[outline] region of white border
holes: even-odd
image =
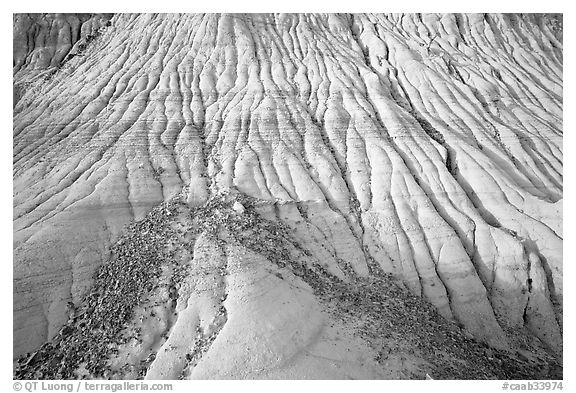
[[[427,1],[419,0],[388,2],[384,0],[375,1],[357,0],[347,1],[337,0],[320,2],[312,0],[268,1],[165,1],[132,1],[128,3],[111,0],[100,0],[92,2],[31,0],[2,5],[2,43],[3,53],[11,54],[12,13],[25,12],[198,12],[547,12],[564,13],[564,70],[564,107],[569,109],[564,116],[564,130],[568,130],[564,142],[567,154],[564,165],[567,176],[565,180],[564,227],[565,240],[564,253],[564,281],[568,283],[564,293],[564,354],[564,390],[571,389],[574,379],[569,370],[574,363],[574,313],[571,308],[575,293],[570,284],[574,275],[572,242],[574,238],[573,220],[576,216],[574,208],[570,203],[575,196],[573,179],[574,159],[571,149],[576,146],[570,130],[574,128],[574,84],[573,33],[572,16],[565,1],[552,0],[540,1],[505,1],[499,0],[469,1]],[[193,382],[173,381],[176,392],[185,391],[244,390],[252,392],[265,392],[322,391],[401,391],[464,392],[502,391],[502,382],[492,381],[294,381],[287,382],[273,381],[251,381],[217,382],[199,381]],[[1,308],[12,322],[12,241],[12,199],[9,193],[12,188],[12,96],[11,63],[5,58],[2,76],[2,116],[5,126],[0,145],[0,184],[5,184],[1,196],[2,216],[2,263]],[[1,357],[0,391],[12,391],[12,323],[6,321],[2,326],[2,336],[5,340],[4,352]]]

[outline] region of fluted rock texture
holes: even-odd
[[[540,358],[562,356],[562,19],[552,15],[314,15],[146,15],[18,15],[14,16],[14,355],[19,356],[53,340],[43,351],[67,367],[50,366],[64,377],[87,375],[162,378],[418,378],[442,362],[408,339],[426,340],[420,332],[448,336],[453,322],[498,353],[520,350]],[[116,352],[75,359],[71,336],[81,342],[96,331],[106,333]],[[402,342],[394,307],[419,314],[404,325],[422,323],[421,332],[407,330],[403,349],[391,350],[391,342]],[[137,345],[113,340],[120,333],[140,329],[144,337]],[[513,377],[520,374],[498,374],[487,357],[485,371],[471,377]],[[431,303],[444,319],[422,317],[431,312],[419,298]],[[66,305],[70,300],[82,315],[67,315]],[[396,279],[402,296],[386,295]],[[448,358],[467,361],[467,353],[449,352]],[[458,345],[479,345],[472,339],[458,337]],[[333,308],[351,314],[342,320],[334,317]],[[106,320],[118,320],[119,326],[92,325]],[[375,348],[388,347],[387,362]],[[362,304],[362,293],[372,300],[369,306]],[[97,359],[108,361],[106,375]],[[366,335],[352,333],[359,323]]]

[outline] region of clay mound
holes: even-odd
[[[545,363],[541,377],[555,375],[562,355],[562,203],[563,191],[562,102],[562,17],[553,15],[440,14],[349,15],[285,14],[180,15],[120,14],[116,15],[15,15],[14,20],[14,357],[20,358],[15,375],[45,378],[91,376],[187,378],[333,378],[343,374],[359,378],[408,378],[426,375],[453,378],[527,377]],[[484,365],[474,372],[462,353],[468,345]],[[397,321],[413,318],[416,328],[402,330]],[[79,353],[95,339],[111,344]],[[440,372],[438,365],[444,360],[453,367]],[[237,217],[254,217],[253,228]]]
[[[78,307],[71,310],[70,319],[54,340],[18,362],[15,378],[22,379],[106,378],[110,379],[267,378],[405,378],[468,379],[559,378],[558,366],[542,347],[532,346],[530,358],[491,348],[474,340],[471,335],[439,315],[435,308],[412,294],[375,266],[368,278],[341,279],[330,273],[324,262],[316,259],[291,236],[291,227],[262,218],[271,206],[242,196],[218,195],[202,207],[190,209],[180,198],[153,209],[143,220],[129,227],[124,235],[112,248],[112,258],[103,264],[96,275],[95,285]]]

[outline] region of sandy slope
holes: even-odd
[[[333,277],[354,282],[389,273],[400,280],[409,292],[430,302],[445,319],[456,321],[477,339],[499,349],[521,349],[525,339],[561,356],[562,276],[562,40],[555,17],[493,15],[236,15],[115,15],[108,26],[107,17],[89,15],[63,22],[59,15],[41,28],[23,16],[15,16],[14,201],[14,349],[16,357],[63,333],[67,300],[82,306],[98,281],[91,278],[100,264],[117,258],[110,246],[126,234],[125,225],[145,219],[152,208],[181,194],[189,207],[201,207],[220,192],[241,193],[264,203],[260,215],[272,223],[289,226],[294,242]],[[420,378],[424,369],[434,370],[434,361],[418,366],[425,356],[418,353],[412,366],[379,367],[365,347],[370,341],[350,334],[350,323],[338,324],[322,302],[322,292],[311,291],[287,268],[273,276],[265,252],[246,251],[246,241],[264,242],[259,233],[234,241],[218,231],[219,246],[207,239],[202,229],[187,257],[175,258],[193,271],[182,280],[189,293],[167,294],[137,293],[133,299],[173,303],[158,305],[159,321],[141,326],[148,346],[119,349],[117,367],[146,360],[152,352],[161,362],[147,361],[150,377],[291,377]],[[53,31],[59,32],[56,40],[30,39]],[[165,264],[158,262],[159,275],[170,281]],[[225,267],[226,275],[199,273]],[[125,321],[130,327],[138,325],[129,312]],[[140,267],[141,272],[153,256],[145,254]],[[217,370],[214,365],[225,357],[228,365]],[[172,335],[158,341],[169,325]],[[221,303],[222,291],[233,294]],[[184,347],[171,354],[169,346]]]

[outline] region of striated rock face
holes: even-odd
[[[100,32],[102,27],[106,26],[112,15],[100,14],[15,14],[13,19],[13,65],[15,73],[22,70],[39,70],[60,65],[63,61],[82,50],[90,40]]]
[[[14,78],[14,106],[20,98],[22,93],[31,82],[39,77],[49,78],[66,61],[78,55],[83,56],[83,52],[91,41],[98,36],[109,23],[112,14],[13,14],[13,71],[18,76]]]
[[[269,378],[422,378],[428,371],[439,377],[508,378],[552,375],[562,349],[562,19],[552,15],[263,15],[15,15],[14,22],[14,354],[16,358],[52,340],[18,366],[17,375],[28,377]],[[109,343],[108,350],[92,348],[89,343]]]

